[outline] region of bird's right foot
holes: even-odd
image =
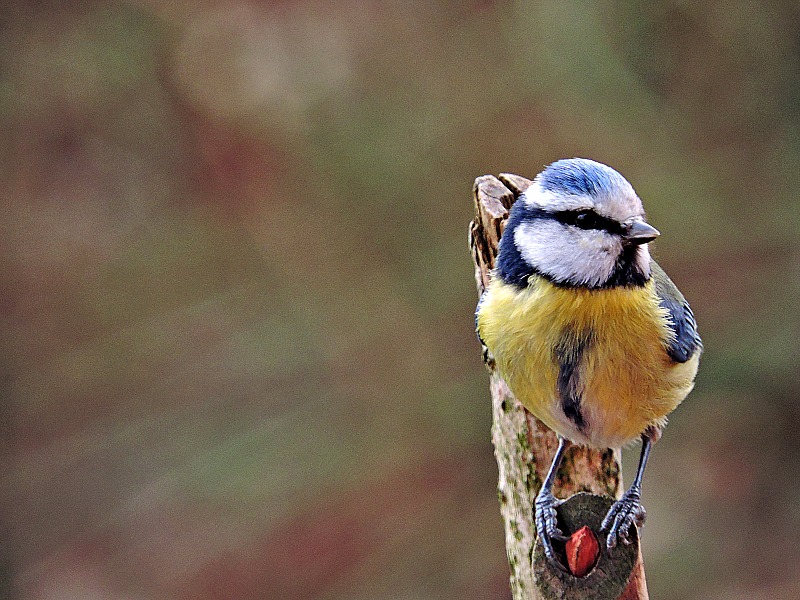
[[[556,509],[563,501],[556,499],[552,494],[547,492],[538,494],[534,504],[535,509],[534,514],[537,535],[542,544],[545,555],[552,564],[562,571],[567,571],[557,557],[552,542],[554,540],[565,542],[568,538],[558,529],[557,522],[557,514]]]

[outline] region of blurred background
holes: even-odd
[[[475,176],[506,171],[531,177],[554,159],[584,155],[613,165],[633,183],[662,235],[653,251],[693,305],[707,346],[696,391],[674,416],[646,474],[644,552],[651,597],[662,599],[800,598],[800,505],[798,335],[800,132],[800,6],[787,0],[712,2],[439,1],[11,2],[0,7],[0,154],[2,197],[0,231],[2,435],[0,597],[26,599],[282,599],[509,599],[507,571],[490,436],[488,381],[473,332],[475,285],[466,239]],[[626,452],[626,473],[636,464],[636,448]]]

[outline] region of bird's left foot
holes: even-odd
[[[613,504],[603,521],[601,527],[601,531],[608,531],[606,542],[607,549],[611,552],[617,545],[619,539],[626,545],[632,544],[631,531],[632,526],[640,527],[644,524],[646,517],[646,512],[641,503],[640,492],[635,489],[629,489],[622,498]]]

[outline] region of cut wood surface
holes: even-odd
[[[534,502],[558,445],[556,436],[518,402],[495,369],[492,358],[484,347],[484,360],[489,370],[493,417],[492,436],[499,471],[498,494],[504,526],[512,592],[514,600],[549,600],[553,598],[578,598],[639,600],[648,599],[638,539],[629,547],[620,547],[610,556],[603,550],[596,566],[585,578],[578,578],[557,570],[545,560],[537,543],[533,512]],[[604,538],[597,530],[607,508],[622,491],[619,451],[574,447],[569,448],[560,467],[554,490],[557,497],[564,498],[584,492],[559,508],[559,520],[567,535],[588,524],[602,543]],[[491,280],[499,243],[510,207],[532,182],[518,175],[502,174],[498,177],[487,175],[477,178],[474,185],[475,217],[470,226],[469,242],[474,262],[476,282],[479,296]]]

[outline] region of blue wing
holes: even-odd
[[[676,336],[670,342],[667,348],[667,353],[675,362],[682,363],[687,362],[697,352],[703,350],[702,342],[697,330],[697,325],[690,306],[681,293],[659,265],[654,260],[651,264],[656,293],[661,307],[667,310],[670,320],[669,327]]]

